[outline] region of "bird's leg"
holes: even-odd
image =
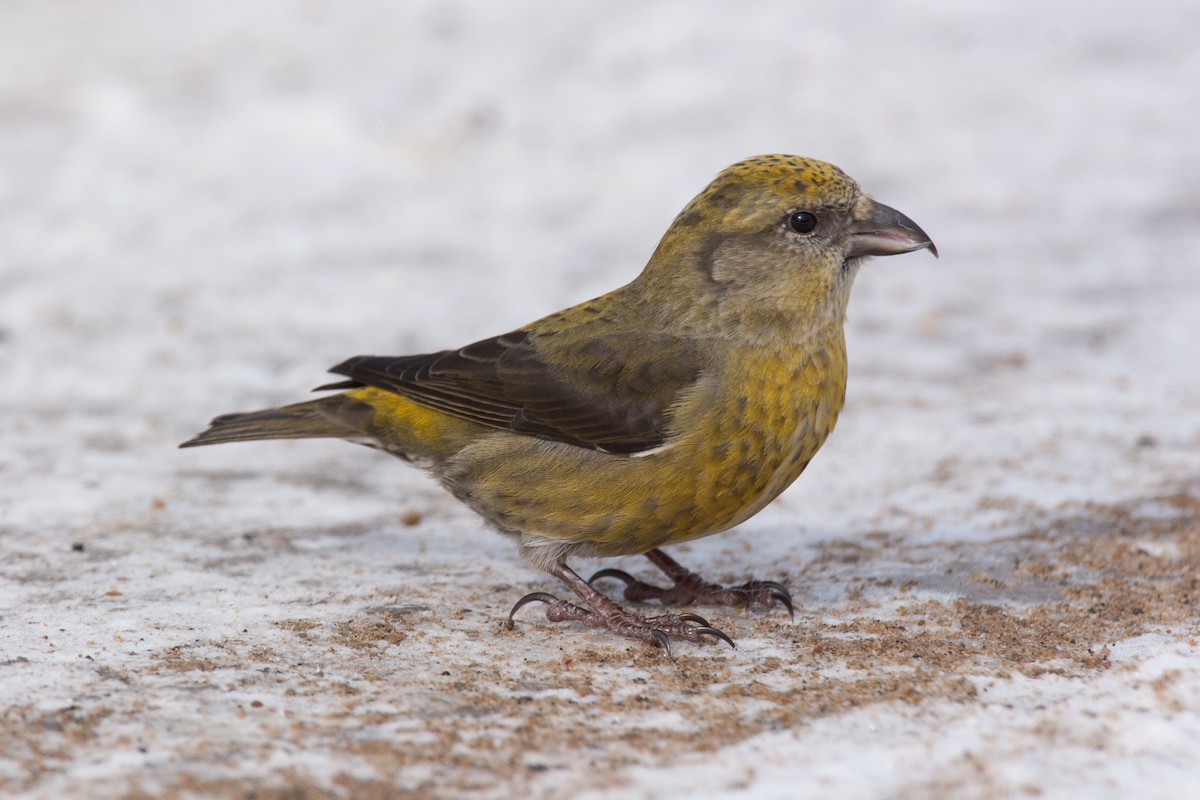
[[[656,547],[645,554],[673,583],[672,587],[662,588],[636,579],[624,571],[610,568],[598,571],[589,580],[589,584],[600,578],[611,577],[625,582],[624,598],[633,602],[656,600],[664,605],[691,603],[773,607],[776,602],[782,604],[793,617],[794,609],[790,594],[784,586],[778,582],[752,580],[737,586],[727,587],[708,581],[687,569]]]
[[[564,563],[559,563],[552,573],[577,594],[584,606],[571,603],[544,592],[531,593],[518,600],[510,613],[510,621],[518,609],[531,602],[543,602],[547,604],[546,616],[551,622],[578,621],[591,626],[606,628],[618,634],[662,647],[670,655],[670,638],[678,638],[697,643],[705,635],[723,640],[732,647],[734,643],[725,633],[710,626],[704,618],[692,613],[663,615],[648,617],[626,610],[590,585]]]

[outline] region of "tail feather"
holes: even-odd
[[[309,438],[359,438],[364,436],[373,410],[369,405],[345,395],[336,395],[317,400],[299,403],[274,409],[221,415],[212,420],[208,429],[178,446],[183,448],[242,441]]]

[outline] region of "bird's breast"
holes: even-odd
[[[721,530],[749,518],[782,492],[799,476],[833,429],[844,402],[846,375],[845,353],[840,338],[826,346],[799,352],[752,353],[738,360],[717,389],[708,412],[699,415],[690,441],[697,460],[696,500],[709,531]]]

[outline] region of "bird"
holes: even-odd
[[[675,561],[661,548],[728,530],[756,514],[798,478],[832,431],[845,402],[847,368],[844,326],[852,283],[866,258],[937,249],[928,235],[907,216],[867,195],[851,177],[831,163],[794,155],[770,154],[744,159],[723,170],[675,217],[638,277],[620,288],[513,330],[460,348],[412,356],[355,356],[328,370],[343,379],[317,387],[322,398],[255,412],[224,414],[180,447],[271,439],[338,438],[382,450],[430,473],[454,496],[515,542],[526,564],[556,577],[574,598],[534,591],[515,602],[507,621],[529,603],[544,603],[549,622],[574,621],[670,651],[672,641],[734,640],[696,612],[650,614],[627,608],[592,585],[604,580],[620,580],[629,603],[738,605],[795,609],[788,589],[776,580],[751,580],[733,587],[710,582]],[[601,569],[586,581],[568,565],[575,559],[645,554],[672,585],[666,587],[639,580],[618,569]]]

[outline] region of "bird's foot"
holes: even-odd
[[[598,571],[588,580],[589,584],[601,578],[615,578],[625,583],[624,598],[632,602],[656,600],[663,605],[669,605],[693,603],[742,606],[748,608],[755,606],[772,607],[779,602],[794,618],[794,607],[790,594],[782,584],[774,581],[753,580],[736,586],[728,587],[708,581],[679,564],[661,551],[654,549],[645,555],[674,582],[671,587],[661,587],[641,581],[621,570],[609,568]]]
[[[550,622],[577,621],[590,626],[606,628],[620,635],[661,647],[670,655],[672,638],[696,642],[707,636],[722,640],[732,647],[736,647],[728,635],[712,626],[701,616],[690,613],[646,616],[626,610],[570,572],[574,580],[562,579],[578,594],[586,607],[574,604],[544,592],[534,592],[519,599],[508,616],[510,620],[520,608],[532,602],[542,602],[547,605],[546,616]]]

